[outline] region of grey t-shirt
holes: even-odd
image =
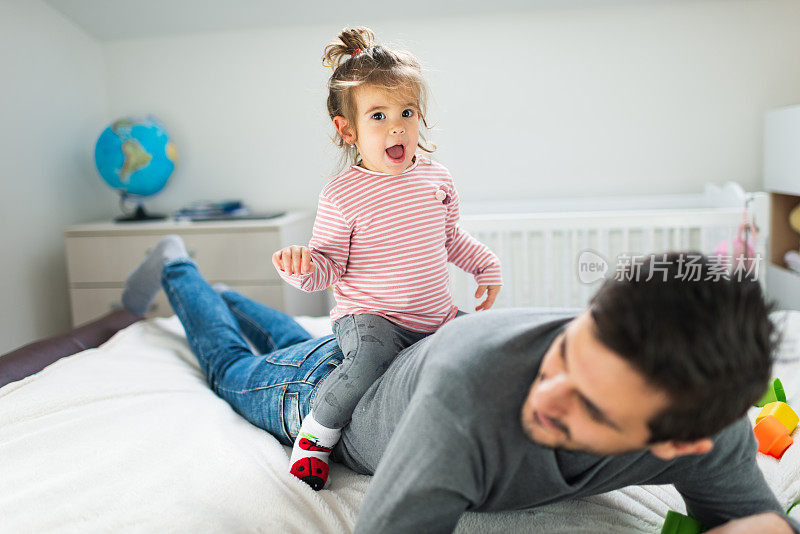
[[[548,448],[535,444],[524,435],[520,422],[520,409],[548,346],[570,319],[520,309],[479,312],[453,320],[435,333],[400,353],[382,378],[362,397],[334,452],[334,458],[360,473],[375,474],[363,502],[355,532],[363,533],[427,533],[452,531],[463,511],[490,511],[524,509],[639,484],[674,484],[685,500],[690,513],[709,528],[733,518],[769,511],[783,512],[755,463],[756,444],[748,421],[743,418],[713,437],[715,445],[710,453],[663,461],[646,451],[607,456]]]

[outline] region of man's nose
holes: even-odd
[[[571,400],[570,387],[565,375],[555,375],[540,383],[540,393],[543,404],[542,408],[546,411],[546,415],[553,417],[558,417],[563,415],[568,411]]]

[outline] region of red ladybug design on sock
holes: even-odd
[[[318,444],[304,437],[300,439],[298,444],[299,448],[309,451],[324,452],[331,452],[331,449],[329,448],[319,446]]]
[[[323,461],[314,457],[305,457],[295,462],[290,469],[290,473],[298,478],[307,484],[316,491],[322,490],[327,480],[329,472],[329,466]]]

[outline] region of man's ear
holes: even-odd
[[[352,145],[356,140],[356,136],[351,125],[349,123],[343,116],[337,116],[333,118],[334,125],[337,130],[346,144]]]
[[[680,456],[690,455],[705,454],[713,449],[713,441],[709,438],[705,438],[687,442],[673,441],[666,441],[657,443],[649,446],[650,452],[655,456],[663,460],[668,461]]]

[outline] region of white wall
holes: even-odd
[[[2,203],[0,246],[2,253],[2,271],[0,279],[0,354],[34,339],[67,329],[70,325],[62,229],[64,225],[111,215],[114,210],[113,197],[100,186],[91,166],[91,151],[98,124],[105,121],[106,107],[104,62],[100,45],[44,3],[27,0],[0,0],[0,144],[0,196]]]
[[[0,352],[69,327],[62,226],[111,216],[117,211],[116,200],[94,171],[91,148],[107,121],[124,115],[151,113],[165,121],[182,157],[171,184],[151,202],[152,210],[172,211],[187,202],[203,198],[242,197],[257,209],[312,208],[336,158],[324,105],[327,70],[320,65],[322,49],[344,25],[372,26],[381,40],[407,47],[425,62],[432,91],[431,114],[438,159],[451,168],[464,200],[696,192],[707,181],[737,180],[751,190],[761,186],[762,112],[771,107],[800,103],[800,2],[793,0],[735,0],[540,11],[490,17],[375,21],[344,14],[332,24],[98,43],[39,0],[0,0],[0,163],[0,191],[3,201]]]
[[[242,197],[256,208],[311,207],[335,160],[324,103],[327,70],[319,64],[323,47],[346,24],[365,24],[376,30],[379,39],[405,45],[426,63],[433,97],[431,113],[438,158],[451,169],[464,200],[696,192],[708,181],[736,180],[751,189],[760,187],[762,114],[766,108],[800,102],[800,3],[793,0],[730,0],[573,10],[554,10],[488,17],[387,22],[345,16],[329,25],[112,42],[106,46],[111,114],[115,117],[150,112],[162,118],[175,139],[182,158],[173,180],[152,205],[167,210],[200,198]]]

